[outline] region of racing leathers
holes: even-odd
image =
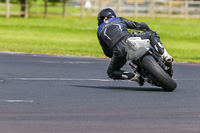
[[[104,53],[107,57],[112,58],[108,68],[107,71],[109,77],[113,79],[128,79],[134,75],[132,74],[119,69],[123,67],[127,60],[126,61],[126,56],[127,54],[125,50],[125,45],[127,38],[135,36],[140,37],[143,39],[151,39],[153,33],[155,34],[153,38],[156,38],[152,40],[159,42],[160,43],[161,43],[159,37],[156,33],[151,30],[147,24],[142,22],[140,23],[131,21],[127,19],[120,17],[113,17],[115,18],[110,18],[104,21],[98,28],[97,34],[99,41]],[[143,33],[134,35],[128,32],[128,29],[133,29],[137,30],[144,31]]]

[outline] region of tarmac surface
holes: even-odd
[[[1,53],[0,54],[0,132],[3,133],[200,133],[200,64],[190,63],[174,63],[174,78],[178,85],[177,89],[172,92],[163,92],[161,88],[152,86],[147,83],[142,87],[138,86],[136,82],[122,81],[114,81],[108,78],[106,72],[109,63],[109,59],[99,58],[77,57],[42,55],[17,53]],[[127,64],[123,69],[130,70]]]

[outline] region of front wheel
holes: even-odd
[[[145,56],[142,60],[142,64],[145,69],[148,73],[148,74],[152,79],[152,80],[158,84],[162,87],[164,91],[172,91],[177,87],[177,83],[161,68],[153,57],[149,55]]]

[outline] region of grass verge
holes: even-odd
[[[99,45],[98,40],[96,35],[97,27],[97,23],[96,18],[87,18],[83,20],[79,19],[80,18],[69,17],[65,19],[59,18],[54,19],[50,17],[46,19],[40,18],[31,18],[27,19],[21,18],[0,18],[0,51],[11,51],[16,52],[37,53],[44,54],[65,55],[88,56],[101,57],[105,57]],[[196,62],[200,63],[200,27],[197,25],[200,25],[200,21],[195,19],[186,21],[181,19],[175,19],[171,20],[163,19],[157,19],[153,20],[145,18],[140,18],[136,21],[141,22],[145,22],[149,25],[151,29],[157,31],[161,38],[162,43],[163,43],[168,51],[175,59],[175,61],[186,62]],[[128,19],[134,20],[132,17]]]

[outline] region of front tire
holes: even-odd
[[[165,71],[161,68],[153,57],[149,55],[145,56],[142,60],[142,64],[145,69],[148,73],[151,78],[152,76],[152,80],[158,84],[162,87],[164,91],[168,91],[170,92],[174,90],[177,86],[177,84]]]

